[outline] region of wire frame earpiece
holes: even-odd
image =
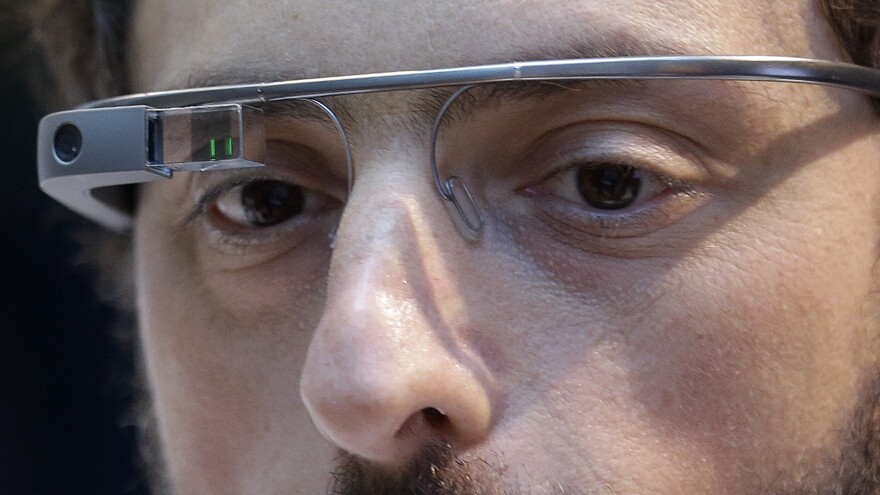
[[[481,240],[484,220],[481,212],[474,198],[467,187],[465,182],[458,176],[449,176],[441,180],[438,168],[436,154],[439,128],[448,110],[458,97],[473,87],[475,85],[468,85],[460,88],[451,94],[438,111],[433,124],[430,139],[430,166],[436,189],[444,203],[453,222],[461,234],[472,243]]]

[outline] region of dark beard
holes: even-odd
[[[797,487],[790,489],[776,489],[766,492],[781,495],[880,495],[880,376],[865,384],[861,400],[854,412],[841,442],[844,447],[835,462],[830,462],[801,482]]]
[[[337,470],[333,474],[332,495],[515,495],[522,494],[537,495],[545,493],[527,486],[523,487],[503,478],[507,467],[500,465],[494,465],[484,460],[466,461],[458,457],[450,446],[428,446],[403,470],[395,473],[385,472],[358,458],[346,453],[340,454]],[[854,413],[840,443],[843,447],[835,459],[832,455],[822,466],[818,466],[809,474],[795,481],[780,481],[760,492],[766,495],[880,495],[880,376],[866,386],[860,403]],[[549,494],[586,494],[583,489],[559,486]],[[614,493],[607,487],[601,495],[610,495]]]
[[[407,494],[430,495],[498,495],[520,493],[502,485],[505,468],[501,466],[495,466],[485,461],[467,462],[457,457],[452,448],[447,445],[432,445],[422,449],[417,457],[404,470],[397,472],[385,472],[348,453],[341,453],[337,462],[338,468],[332,473],[333,483],[330,493],[334,495],[357,495],[361,494],[382,495],[403,495]]]

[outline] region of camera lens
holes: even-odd
[[[82,137],[78,128],[71,124],[65,124],[56,131],[54,138],[54,150],[57,157],[61,162],[69,163],[76,159],[81,150],[82,142]]]

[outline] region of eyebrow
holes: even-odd
[[[523,49],[514,49],[510,55],[502,56],[446,60],[439,65],[445,67],[460,67],[544,60],[582,59],[677,55],[714,55],[709,50],[703,49],[698,52],[685,50],[680,42],[669,40],[652,40],[642,37],[637,37],[630,33],[616,32],[612,35],[600,36],[594,39],[571,40]],[[235,60],[225,61],[220,67],[208,66],[197,69],[188,76],[181,87],[194,88],[227,85],[282,81],[344,75],[342,74],[320,74],[308,73],[302,68],[295,68],[278,71],[275,65],[249,59],[239,61]],[[431,67],[382,67],[372,72],[386,72],[404,70],[418,70],[443,68],[436,66]]]
[[[687,53],[678,42],[654,40],[619,31],[610,35],[545,45],[516,51],[512,56],[459,60],[453,66],[459,67],[520,61],[631,57],[658,55],[683,55]],[[525,81],[490,83],[488,91],[472,90],[462,95],[448,111],[447,119],[465,119],[480,109],[504,100],[520,100],[553,96],[580,87],[622,88],[643,85],[643,80],[586,80],[582,81]],[[294,80],[314,77],[301,70],[269,71],[259,62],[255,64],[248,61],[238,64],[233,61],[225,63],[223,71],[208,68],[195,72],[188,78],[185,86],[193,88],[237,84]],[[266,114],[269,118],[304,120],[332,127],[327,115],[316,107],[293,99],[268,102],[264,106]],[[431,123],[456,86],[421,89],[410,105],[410,111],[420,122],[409,122],[413,127]],[[351,121],[359,111],[345,99],[335,99],[331,107],[333,112],[344,121]],[[254,74],[259,75],[260,81],[254,81]],[[381,70],[399,70],[396,68],[382,68]],[[711,54],[703,50],[701,54]]]
[[[646,82],[638,80],[617,80],[613,80],[513,81],[477,84],[458,96],[442,117],[447,122],[459,122],[468,120],[481,111],[498,104],[556,97],[567,92],[587,90],[594,94],[601,90],[605,93],[646,86]],[[266,118],[277,122],[292,121],[316,124],[335,132],[337,128],[327,114],[316,106],[304,103],[303,99],[274,100],[259,105]],[[421,89],[407,104],[410,117],[402,122],[409,128],[425,130],[433,123],[442,107],[458,87],[448,87]],[[359,126],[351,124],[357,120],[357,114],[382,110],[372,105],[361,106],[339,97],[329,101],[320,97],[341,122],[349,137],[359,134]]]

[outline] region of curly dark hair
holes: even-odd
[[[819,7],[828,19],[839,38],[841,49],[856,64],[874,67],[880,67],[880,3],[875,0],[819,0]]]

